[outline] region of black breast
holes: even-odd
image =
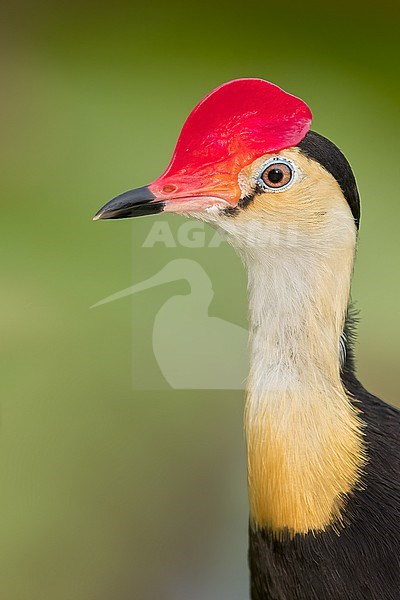
[[[251,600],[398,600],[400,596],[400,413],[366,391],[357,380],[350,369],[344,369],[343,382],[348,390],[357,401],[357,406],[362,412],[362,418],[366,425],[366,440],[369,458],[363,480],[364,490],[355,492],[349,500],[346,509],[346,525],[339,534],[332,530],[319,534],[297,535],[293,540],[278,541],[266,530],[250,533],[249,559],[251,574]]]

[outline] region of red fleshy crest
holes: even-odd
[[[193,181],[201,194],[211,177],[214,182],[213,187],[220,189],[225,188],[225,193],[232,201],[237,194],[237,181],[232,181],[242,168],[264,154],[273,153],[298,144],[305,136],[310,128],[312,116],[309,108],[303,101],[273,84],[259,78],[246,78],[231,81],[218,87],[203,99],[191,112],[183,127],[170,163],[163,175],[154,182],[153,186],[158,192],[162,192],[162,186],[178,184],[181,189]],[[234,183],[235,191],[231,188]]]

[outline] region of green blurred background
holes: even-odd
[[[2,90],[1,267],[2,381],[0,448],[0,596],[6,600],[132,600],[241,600],[248,598],[246,544],[247,514],[241,392],[174,391],[159,389],[160,375],[149,341],[153,316],[171,294],[186,293],[181,281],[92,310],[91,304],[156,272],[169,259],[183,256],[200,262],[212,278],[215,295],[209,313],[246,327],[245,277],[239,261],[225,243],[219,250],[139,248],[150,227],[149,221],[93,223],[90,216],[107,200],[123,190],[152,181],[167,164],[184,118],[203,95],[219,84],[234,77],[257,76],[269,79],[306,100],[314,112],[314,128],[334,140],[345,152],[357,175],[364,207],[353,294],[361,313],[357,350],[359,373],[365,385],[391,403],[399,404],[398,338],[399,257],[398,146],[399,125],[398,46],[399,7],[384,0],[378,5],[359,2],[309,3],[206,2],[194,4],[174,1],[166,3],[125,4],[18,2],[3,8],[1,40]],[[131,378],[137,360],[158,391],[138,391]],[[168,216],[172,230],[181,223],[181,218]]]

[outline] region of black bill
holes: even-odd
[[[143,186],[126,192],[116,197],[104,205],[94,216],[93,220],[114,219],[136,217],[150,215],[159,213],[163,211],[165,203],[161,201],[154,201],[157,199],[147,186]]]

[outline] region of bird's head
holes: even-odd
[[[311,131],[311,111],[303,101],[262,79],[238,79],[220,86],[203,99],[190,114],[183,127],[170,163],[164,173],[150,184],[121,194],[101,208],[94,219],[114,219],[149,215],[164,212],[173,212],[202,219],[226,231],[231,241],[238,246],[262,244],[273,235],[276,240],[294,235],[315,240],[325,238],[328,234],[338,243],[349,241],[353,244],[359,219],[359,205],[357,189],[351,169],[341,152],[327,139]]]

